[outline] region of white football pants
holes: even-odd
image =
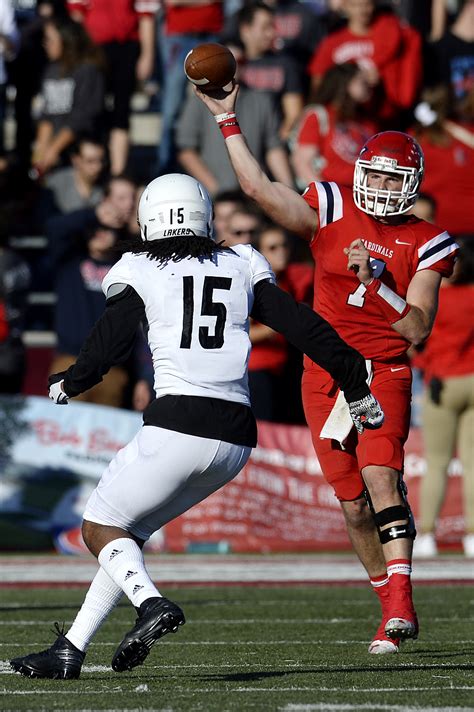
[[[152,533],[210,495],[235,477],[247,462],[252,448],[186,434],[149,425],[142,427],[133,440],[118,452],[106,469],[86,505],[83,519],[100,524],[119,527],[144,540],[148,539]]]

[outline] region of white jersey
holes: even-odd
[[[170,261],[164,266],[142,254],[126,253],[109,271],[102,284],[104,294],[114,283],[131,285],[143,300],[149,328],[148,339],[154,366],[154,385],[157,398],[168,394],[212,397],[250,405],[247,370],[248,359],[251,347],[249,336],[249,314],[253,305],[253,287],[262,279],[276,280],[267,260],[250,245],[236,245],[230,250],[216,251],[212,259],[185,259],[177,263]]]

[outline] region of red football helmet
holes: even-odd
[[[423,153],[418,143],[410,136],[404,133],[396,131],[385,131],[372,136],[364,145],[355,164],[353,188],[354,201],[359,208],[365,212],[376,217],[382,217],[388,215],[400,215],[406,213],[413,205],[417,198],[424,171],[424,160]],[[380,172],[393,174],[402,179],[402,187],[399,191],[375,189],[367,186],[367,177],[369,172]]]

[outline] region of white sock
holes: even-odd
[[[135,541],[129,538],[121,538],[113,541],[103,547],[98,556],[99,563],[104,570],[124,592],[136,608],[147,599],[153,597],[161,597],[160,593],[150,578],[146,570],[142,551]]]
[[[103,569],[100,567],[92,582],[81,607],[70,629],[66,634],[66,638],[81,651],[86,651],[93,637],[110,613],[118,603],[123,594],[122,590]]]

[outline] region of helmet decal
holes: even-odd
[[[142,240],[149,241],[164,239],[171,237],[195,235],[213,239],[212,216],[213,211],[211,198],[203,185],[190,176],[182,174],[168,174],[156,178],[147,185],[139,201],[138,214],[138,222],[140,227]]]

